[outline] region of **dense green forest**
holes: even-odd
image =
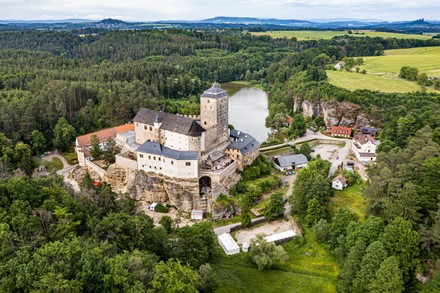
[[[65,188],[60,178],[50,177],[44,179],[8,179],[0,180],[1,201],[0,206],[0,243],[1,247],[0,260],[0,291],[5,292],[145,292],[150,289],[156,292],[211,292],[216,286],[208,261],[213,257],[214,238],[212,226],[206,222],[178,229],[173,225],[154,227],[153,220],[144,213],[136,213],[134,201],[128,197],[117,196],[107,184],[96,189],[87,178],[81,183],[81,192],[76,194]]]

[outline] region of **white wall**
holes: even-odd
[[[198,160],[177,160],[169,158],[164,157],[159,155],[155,155],[137,152],[138,170],[143,170],[146,172],[153,172],[158,174],[162,174],[170,177],[185,178],[198,178]],[[186,164],[189,163],[189,166]]]
[[[189,147],[189,136],[178,133],[165,130],[164,133],[165,141],[164,145],[169,148],[176,150],[183,150],[185,151],[190,150]]]

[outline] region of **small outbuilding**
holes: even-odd
[[[281,156],[275,157],[274,162],[277,169],[283,172],[285,171],[299,169],[306,167],[308,163],[307,157],[305,155],[301,154],[294,154],[296,155]]]
[[[203,220],[203,211],[201,210],[192,210],[191,213],[191,219],[195,220],[199,220],[199,221]]]
[[[275,234],[268,236],[265,237],[265,239],[268,243],[273,242],[277,245],[290,241],[296,234],[293,230],[290,230],[286,231]]]
[[[343,176],[338,176],[332,180],[332,188],[339,190],[342,190],[348,186],[347,181],[347,179]]]
[[[149,207],[148,205],[148,209],[151,211],[155,211],[156,205],[157,207],[157,202],[153,202]]]
[[[220,235],[219,234],[218,239],[219,243],[227,255],[231,255],[236,254],[240,252],[240,249],[238,245],[229,233],[224,233]]]

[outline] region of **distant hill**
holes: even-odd
[[[206,19],[199,21],[199,23],[213,23],[238,24],[242,24],[251,25],[249,24],[258,25],[275,25],[296,26],[303,26],[311,23],[312,22],[302,20],[288,19],[276,19],[272,18],[266,19],[262,18],[240,17],[232,17],[220,16],[217,17]]]
[[[108,19],[104,19],[98,22],[98,23],[110,25],[124,25],[129,23],[126,22],[121,20],[109,18]]]
[[[258,30],[301,30],[305,29],[318,30],[345,30],[360,29],[419,34],[427,32],[431,33],[440,32],[440,21],[426,21],[423,19],[412,21],[388,22],[377,20],[361,20],[340,18],[330,19],[326,22],[322,19],[317,19],[313,21],[292,19],[261,18],[245,17],[237,17],[219,16],[213,18],[189,21],[185,20],[174,20],[150,22],[132,22],[109,18],[98,21],[93,20],[81,19],[49,20],[0,20],[0,24],[10,25],[0,27],[1,30],[49,29],[54,30],[89,29],[107,29],[111,30],[126,29],[142,29],[147,27],[151,28],[162,29],[172,27],[191,29],[196,29],[200,28],[213,29],[242,28]]]

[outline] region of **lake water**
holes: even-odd
[[[266,127],[265,120],[268,115],[268,96],[266,92],[260,89],[230,83],[226,83],[221,85],[229,94],[229,124],[232,124],[235,128],[251,135],[261,143],[267,139],[269,135],[270,129]]]

